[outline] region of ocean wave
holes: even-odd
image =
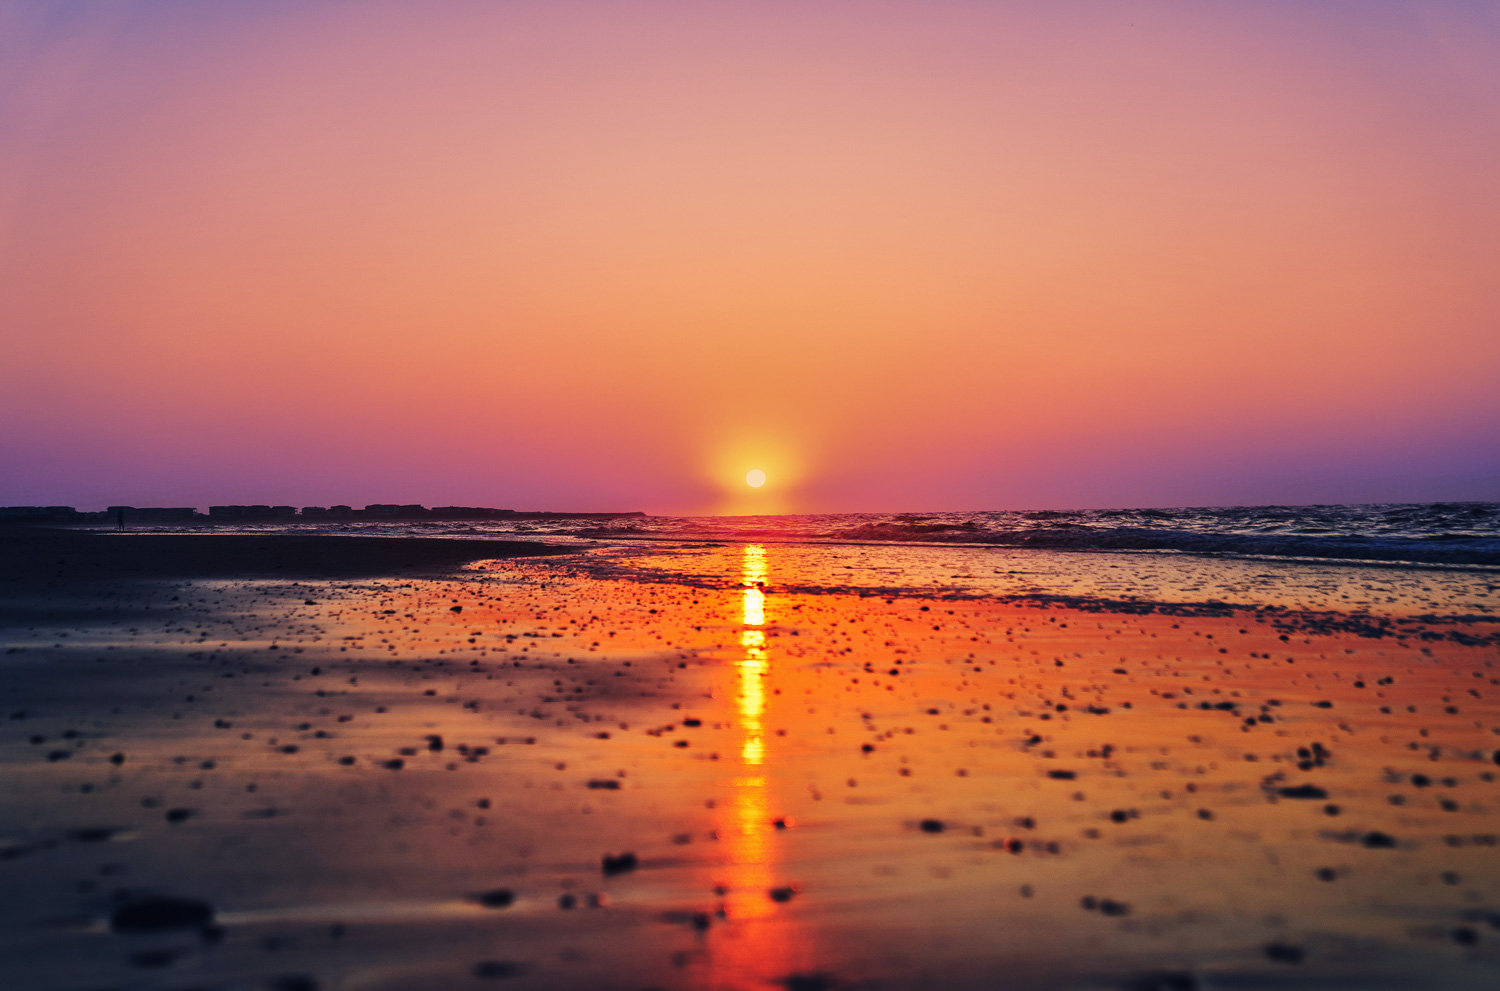
[[[1171,551],[1181,553],[1456,564],[1500,565],[1500,539],[1476,539],[1464,536],[1441,534],[1423,538],[1366,538],[1355,536],[1221,534],[1140,528],[1101,529],[1069,524],[1018,531],[985,532],[949,527],[873,524],[826,531],[822,539],[839,540],[964,543],[1074,551]]]
[[[1143,551],[1461,566],[1500,566],[1500,503],[1435,503],[1417,504],[1168,508],[870,514],[817,514],[728,517],[645,516],[617,519],[552,517],[516,520],[383,522],[353,521],[243,527],[248,531],[279,530],[380,535],[483,536],[530,539],[829,542],[966,544],[1073,551]]]

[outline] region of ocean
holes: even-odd
[[[599,577],[670,581],[710,587],[738,587],[737,547],[751,543],[774,548],[767,584],[791,592],[856,592],[869,595],[939,595],[1120,606],[1145,604],[1285,609],[1434,617],[1461,622],[1494,617],[1500,609],[1500,503],[1410,504],[876,514],[862,513],[727,517],[654,516],[609,520],[583,518],[420,522],[338,521],[215,526],[215,532],[289,532],[378,536],[396,535],[537,540],[580,547],[575,567]],[[154,526],[136,531],[191,532],[199,527]]]

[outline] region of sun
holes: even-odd
[[[766,483],[767,479],[766,473],[762,469],[754,468],[747,472],[745,479],[746,484],[753,488],[760,488]]]

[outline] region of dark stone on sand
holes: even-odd
[[[201,900],[157,896],[137,899],[126,903],[115,910],[110,919],[111,930],[118,933],[150,933],[203,927],[213,922],[214,910],[210,904]]]
[[[815,972],[803,974],[792,974],[780,979],[776,982],[788,991],[832,991],[837,986],[834,980],[830,975]]]
[[[1473,946],[1477,944],[1478,940],[1478,934],[1474,929],[1467,927],[1454,928],[1450,934],[1452,939],[1461,946]]]
[[[482,905],[489,908],[505,908],[511,906],[515,900],[515,896],[513,890],[501,888],[503,889],[493,889],[482,893],[477,896],[477,901]]]
[[[516,977],[525,973],[525,967],[521,964],[509,961],[487,960],[476,963],[472,971],[474,978],[487,979],[499,979]]]
[[[168,810],[164,816],[165,820],[169,823],[176,824],[184,822],[190,818],[195,814],[193,810],[185,808],[174,808]]]
[[[394,770],[401,770],[404,766],[404,760],[398,758],[394,758],[383,762],[381,766],[387,769]]]
[[[617,855],[606,854],[602,858],[602,872],[606,877],[629,872],[635,870],[638,865],[638,859],[634,853],[627,852]]]
[[[771,899],[778,903],[788,903],[797,893],[797,888],[793,886],[782,886],[768,890],[768,894]]]
[[[269,986],[271,991],[318,991],[318,983],[308,975],[293,974],[280,976],[272,980]]]
[[[1395,839],[1387,834],[1377,831],[1372,831],[1361,838],[1361,844],[1367,848],[1376,849],[1386,849],[1395,848],[1397,844]]]
[[[1327,882],[1331,882],[1335,880],[1337,876],[1337,872],[1332,868],[1324,867],[1316,869],[1315,874],[1318,879]]]
[[[1309,784],[1279,788],[1278,793],[1281,797],[1293,799],[1323,799],[1327,797],[1327,791],[1317,786]]]
[[[111,839],[118,831],[112,828],[104,827],[92,827],[72,830],[66,834],[68,839],[77,842],[94,843],[105,842]]]
[[[1068,770],[1051,770],[1047,772],[1049,778],[1055,780],[1075,780],[1076,776],[1075,772]]]
[[[923,819],[919,824],[919,829],[924,832],[934,834],[943,832],[945,828],[945,824],[941,819]]]
[[[126,959],[130,966],[146,969],[157,969],[169,966],[177,959],[178,955],[175,951],[164,949],[143,950],[132,954]]]
[[[1197,980],[1192,974],[1185,972],[1163,972],[1144,975],[1124,986],[1124,991],[1196,991],[1199,987]]]
[[[1118,917],[1122,917],[1130,914],[1131,908],[1128,903],[1119,902],[1105,897],[1098,902],[1098,910],[1105,915]]]
[[[1304,948],[1278,942],[1269,944],[1264,947],[1264,952],[1267,958],[1273,962],[1293,965],[1302,963],[1305,956]]]
[[[109,759],[110,763],[117,766],[122,765],[126,759],[124,753],[114,753]]]
[[[591,789],[602,790],[619,790],[619,784],[617,780],[611,779],[594,779],[587,782],[587,787]]]

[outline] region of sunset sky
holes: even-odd
[[[907,3],[549,3],[0,3],[0,504],[420,503],[661,512],[1008,509],[1500,498],[1500,5],[1491,2]]]

